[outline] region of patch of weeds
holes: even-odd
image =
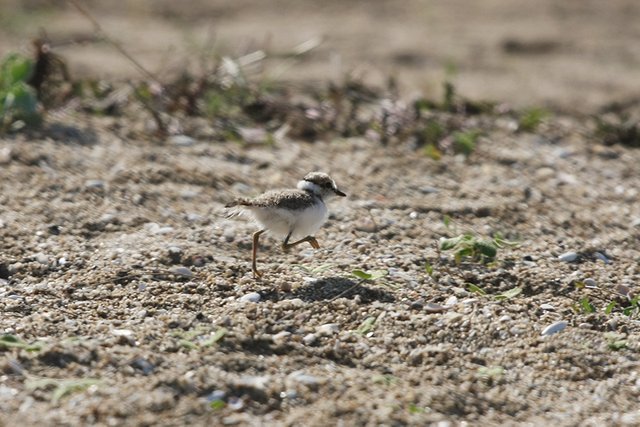
[[[607,345],[610,350],[617,351],[627,348],[628,343],[624,335],[619,334],[611,332],[603,334],[607,340],[608,344]]]
[[[516,246],[517,243],[505,240],[499,234],[490,239],[483,239],[471,233],[465,233],[456,237],[450,238],[441,238],[439,241],[439,249],[442,251],[453,251],[456,264],[460,264],[465,257],[475,262],[480,262],[486,264],[494,261],[497,255],[499,249],[509,246]]]
[[[496,300],[505,300],[513,298],[521,294],[522,292],[522,288],[520,287],[516,287],[495,296]]]
[[[26,382],[26,388],[31,391],[39,389],[44,389],[53,388],[53,392],[51,396],[51,402],[56,405],[59,401],[59,400],[66,396],[76,392],[83,391],[92,386],[96,386],[100,385],[102,381],[98,379],[86,378],[88,379],[70,379],[64,380],[45,378],[38,378],[36,379],[31,379]]]
[[[197,350],[212,346],[222,340],[228,332],[227,328],[221,327],[207,338],[201,338],[209,332],[208,330],[201,328],[195,328],[194,330],[185,332],[177,331],[172,333],[172,336],[179,338],[178,343],[183,347],[190,350]]]
[[[547,118],[551,115],[549,111],[541,108],[532,108],[524,111],[519,115],[518,120],[518,130],[524,132],[535,132],[539,125]]]
[[[0,349],[9,349],[14,348],[23,349],[29,352],[34,352],[42,350],[42,345],[37,343],[30,344],[26,342],[21,340],[15,336],[10,334],[5,334],[0,337]]]
[[[472,154],[476,147],[476,142],[478,138],[481,134],[481,132],[477,130],[470,130],[463,132],[456,132],[452,135],[454,147],[454,152],[463,154],[465,157],[469,157]]]
[[[20,127],[24,125],[36,125],[40,123],[41,119],[36,92],[28,83],[33,71],[34,64],[32,60],[14,53],[5,57],[0,64],[0,132],[12,128]]]
[[[604,144],[609,145],[620,144],[631,147],[640,148],[640,121],[630,116],[629,114],[621,113],[622,114],[610,115],[604,118],[596,117],[596,136],[601,139]]]
[[[364,280],[373,281],[381,278],[389,274],[387,270],[375,270],[366,272],[362,270],[357,269],[352,271],[352,275],[359,279]]]

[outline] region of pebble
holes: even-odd
[[[503,315],[498,319],[498,323],[499,322],[503,323],[508,322],[512,320],[512,317],[508,315]]]
[[[278,333],[273,335],[272,334],[272,338],[273,342],[277,344],[285,341],[292,335],[291,332],[286,331],[282,331]]]
[[[444,307],[450,307],[454,306],[458,303],[458,299],[455,295],[451,295],[446,301],[444,305],[446,306]]]
[[[544,329],[541,333],[541,335],[546,336],[548,336],[554,334],[563,330],[567,327],[568,323],[565,321],[558,321],[551,324],[545,328]]]
[[[185,135],[174,135],[169,138],[169,142],[174,145],[184,147],[192,146],[196,143],[195,139]]]
[[[339,325],[335,323],[327,323],[329,324],[324,324],[317,327],[316,329],[316,333],[321,336],[325,336],[332,335],[339,332]]]
[[[551,304],[547,303],[544,303],[540,305],[540,307],[542,310],[553,311],[555,310],[555,306]]]
[[[627,297],[628,297],[631,291],[630,289],[627,285],[621,284],[617,284],[615,287],[615,291],[621,295]]]
[[[129,337],[133,336],[133,331],[128,329],[115,329],[111,331],[114,336],[125,337]]]
[[[583,322],[578,325],[578,328],[583,329],[591,329],[592,327],[593,326],[589,323]]]
[[[154,370],[155,366],[146,359],[142,358],[136,358],[130,362],[130,366],[137,370],[142,371],[143,375],[147,375],[151,374]]]
[[[245,376],[238,379],[236,383],[238,386],[242,386],[256,389],[257,390],[265,390],[270,382],[270,376]]]
[[[429,313],[440,313],[445,311],[449,308],[438,304],[430,302],[425,305],[425,311]]]
[[[260,293],[255,292],[251,292],[251,293],[246,294],[239,298],[239,301],[244,302],[249,302],[256,303],[260,301],[261,297]]]
[[[575,252],[567,252],[557,257],[559,260],[570,263],[571,262],[573,262],[577,260],[579,256],[579,254]]]
[[[302,338],[303,343],[306,345],[310,345],[314,343],[317,339],[317,337],[315,334],[311,333],[306,335]]]
[[[419,191],[423,194],[430,194],[437,193],[440,191],[437,188],[429,186],[422,186],[424,187],[420,187]]]
[[[39,263],[43,265],[48,265],[50,261],[50,260],[48,256],[42,253],[39,253],[35,255],[35,260]]]
[[[586,288],[597,288],[597,283],[594,279],[590,278],[586,278],[583,282]]]
[[[92,189],[102,189],[105,187],[105,183],[103,180],[95,179],[85,180],[85,187]]]
[[[602,261],[606,264],[609,264],[610,262],[609,258],[608,258],[603,254],[600,252],[595,252],[594,255],[596,258]]]
[[[169,269],[170,273],[175,275],[184,277],[189,278],[193,278],[194,274],[189,268],[182,266],[176,266],[178,267],[173,267]]]
[[[293,382],[303,384],[309,386],[316,386],[324,382],[324,379],[317,377],[312,375],[306,374],[302,371],[295,371],[287,376],[287,380]]]
[[[0,165],[4,165],[9,164],[12,158],[12,152],[11,147],[3,147],[0,151]]]

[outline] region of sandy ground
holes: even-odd
[[[440,118],[484,131],[470,157],[447,154],[439,162],[425,155],[409,137],[384,146],[370,138],[328,139],[310,143],[278,138],[272,145],[212,141],[205,132],[192,139],[143,137],[129,130],[150,119],[142,113],[112,117],[70,113],[49,116],[42,132],[0,137],[0,333],[0,424],[9,425],[457,425],[639,425],[640,417],[639,314],[624,314],[640,278],[640,151],[620,145],[605,146],[594,134],[592,123],[578,115],[552,115],[533,133],[519,131],[511,114]],[[215,16],[220,49],[263,48],[279,51],[318,35],[328,38],[318,50],[286,71],[300,82],[328,76],[332,56],[338,51],[344,71],[364,66],[374,76],[394,71],[409,93],[417,87],[439,87],[449,58],[456,62],[456,82],[462,93],[520,104],[544,102],[581,112],[634,94],[631,76],[638,68],[637,32],[631,24],[636,2],[614,1],[604,10],[594,1],[558,6],[483,1],[487,14],[458,2],[413,4],[402,10],[398,2],[352,3],[300,8],[287,3],[236,2],[231,9],[213,1],[205,15],[199,2],[181,10],[161,1],[151,20],[136,28],[142,34],[161,34],[177,44],[187,33],[202,34]],[[271,188],[291,187],[309,170],[328,170],[349,197],[330,204],[331,218],[317,235],[322,248],[281,252],[278,242],[266,236],[258,255],[264,279],[253,280],[250,268],[252,222],[225,218],[223,207],[234,195],[251,196]],[[438,251],[438,239],[462,233],[486,238],[497,233],[518,244],[499,249],[496,261],[487,265],[469,260],[456,264],[452,253]],[[97,57],[105,75],[133,75],[117,55],[108,57],[104,46],[64,51],[78,72],[90,72]],[[92,3],[106,27],[123,36],[151,6],[133,0],[119,11]],[[53,37],[86,24],[70,12],[47,11],[37,16]],[[148,37],[131,48],[152,65],[166,52]],[[2,26],[13,39],[2,37],[2,44],[23,42],[27,28]],[[394,38],[381,36],[371,22],[395,22]],[[502,46],[507,38],[525,42],[527,52],[509,53]],[[387,273],[373,280],[361,280],[352,273],[354,269]],[[288,7],[297,21],[273,12]],[[553,41],[531,52],[530,41]],[[412,55],[393,62],[401,47]],[[17,6],[2,8],[23,17]],[[390,108],[385,100],[372,108]]]

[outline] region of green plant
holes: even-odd
[[[20,55],[14,53],[5,57],[0,64],[0,130],[5,130],[19,122],[29,125],[34,125],[39,123],[41,119],[38,107],[38,100],[35,90],[27,83],[33,71],[33,61]]]
[[[369,280],[371,281],[376,280],[388,275],[388,270],[375,270],[367,272],[357,269],[352,271],[352,275],[359,279],[364,280]]]
[[[580,307],[582,312],[586,314],[590,314],[595,312],[597,310],[596,309],[592,303],[590,302],[588,297],[583,297],[580,301]]]
[[[608,342],[607,344],[608,348],[614,351],[618,351],[627,348],[627,341],[624,335],[612,332],[603,334]]]
[[[532,108],[522,112],[518,119],[518,130],[525,132],[534,132],[541,123],[545,119],[551,115],[547,110],[540,108]]]
[[[36,379],[31,379],[26,382],[26,389],[31,390],[44,389],[54,387],[51,397],[51,402],[56,405],[62,398],[72,393],[85,390],[91,386],[99,385],[102,380],[89,378],[85,379],[71,379],[63,380],[47,378],[34,378]]]
[[[463,154],[465,157],[469,157],[476,148],[476,142],[481,133],[480,131],[476,130],[470,130],[463,132],[455,132],[452,136],[454,144],[454,152]]]
[[[463,258],[469,258],[474,261],[486,263],[494,260],[496,256],[499,247],[497,242],[493,239],[482,239],[470,233],[467,233],[451,238],[441,238],[439,242],[439,248],[443,251],[453,251],[456,263],[459,264]]]
[[[7,349],[14,348],[23,349],[29,352],[40,351],[43,346],[37,343],[30,344],[21,340],[15,336],[9,334],[5,334],[0,337],[0,349],[7,348]]]

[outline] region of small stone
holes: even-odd
[[[238,379],[236,383],[238,386],[242,386],[256,389],[257,390],[266,390],[267,387],[270,381],[270,376],[245,376]]]
[[[11,147],[2,147],[0,150],[0,165],[4,165],[9,164],[12,158],[12,152]]]
[[[451,307],[455,306],[458,302],[458,298],[454,295],[451,295],[446,301],[444,305],[446,307]]]
[[[226,392],[223,390],[217,389],[210,393],[206,398],[208,402],[219,401],[223,401],[226,397]]]
[[[504,323],[508,322],[512,320],[512,317],[508,315],[502,315],[498,320],[498,322]]]
[[[123,337],[129,337],[133,336],[133,331],[132,331],[128,329],[115,329],[111,331],[114,336]]]
[[[629,297],[629,295],[631,291],[629,287],[627,285],[623,284],[617,284],[615,287],[615,291],[621,295],[627,297]]]
[[[48,265],[50,261],[50,259],[48,255],[41,253],[39,253],[35,255],[35,260],[39,263],[43,265]]]
[[[251,293],[246,294],[239,298],[239,301],[244,302],[249,302],[256,303],[260,301],[261,297],[260,293],[255,292],[251,292]]]
[[[155,366],[147,360],[143,358],[137,358],[133,360],[132,360],[129,365],[135,369],[142,372],[143,375],[147,375],[151,374],[154,370]]]
[[[339,329],[339,325],[335,323],[327,323],[329,324],[324,324],[317,327],[316,329],[316,333],[321,336],[327,336],[332,335],[338,333]]]
[[[85,180],[85,187],[91,189],[104,189],[105,187],[105,183],[103,180],[95,179]]]
[[[541,333],[541,335],[546,336],[548,336],[554,334],[563,330],[567,327],[568,323],[565,321],[558,321],[554,323],[553,323],[545,328],[544,329]]]
[[[239,127],[237,129],[241,137],[246,143],[251,144],[261,144],[266,143],[269,139],[269,134],[265,129],[261,128]]]
[[[594,279],[590,278],[586,278],[583,282],[586,288],[597,288],[597,283]]]
[[[323,379],[312,375],[306,374],[302,371],[295,371],[287,376],[287,381],[302,384],[311,387],[315,387],[326,381]]]
[[[446,311],[448,308],[439,304],[430,302],[425,305],[425,311],[429,313],[440,313]]]
[[[177,267],[173,267],[169,269],[170,273],[179,276],[187,278],[191,278],[195,275],[194,274],[189,268],[183,266],[179,266]]]
[[[611,262],[609,258],[604,255],[603,253],[599,252],[595,252],[594,255],[596,258],[602,261],[606,264],[608,264]]]
[[[577,260],[579,256],[579,254],[575,252],[567,252],[557,257],[560,260],[569,263]]]
[[[549,311],[553,311],[555,310],[555,306],[551,304],[548,303],[544,303],[540,305],[540,308],[543,310]]]
[[[420,299],[415,301],[414,301],[410,304],[410,308],[414,310],[422,310],[424,307],[424,300]]]
[[[286,331],[282,331],[278,333],[271,336],[274,343],[278,344],[279,343],[285,342],[292,334],[290,332]]]
[[[423,194],[427,195],[428,194],[438,193],[439,191],[440,190],[436,188],[431,186],[422,186],[424,187],[420,187],[419,191]]]
[[[591,329],[592,327],[593,326],[589,323],[583,322],[578,325],[578,328],[583,329]]]
[[[303,343],[308,346],[309,345],[311,345],[316,341],[317,337],[315,334],[311,333],[306,335],[302,338]]]
[[[188,136],[184,135],[174,135],[169,138],[169,142],[174,145],[184,147],[193,146],[196,142],[196,140]]]

